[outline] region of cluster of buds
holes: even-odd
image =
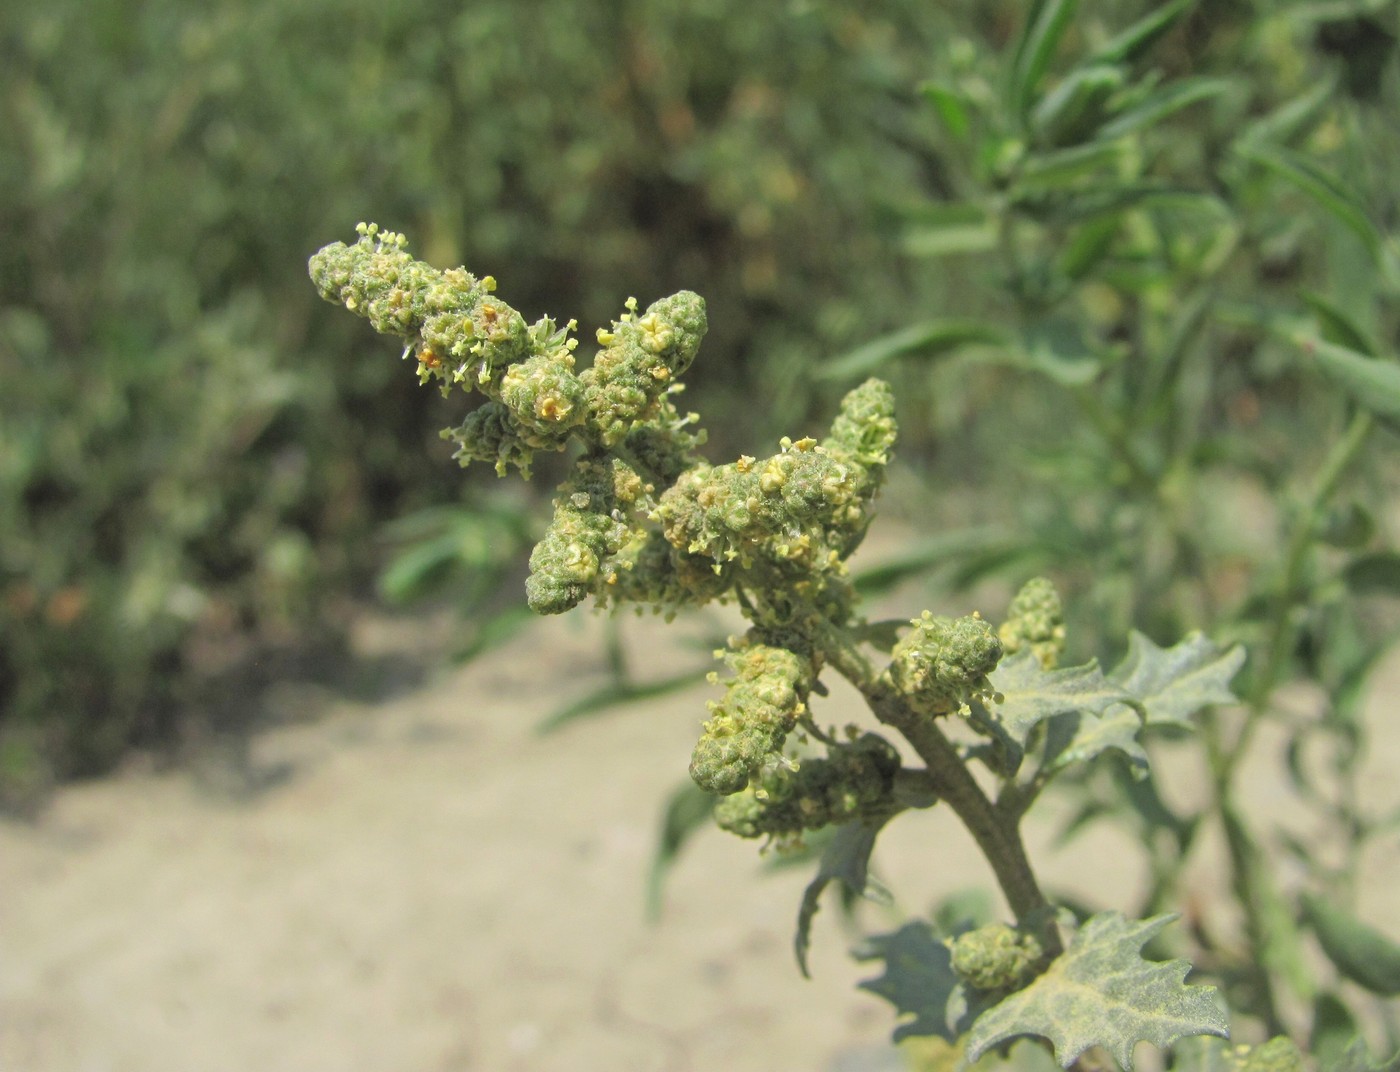
[[[1044,669],[1050,670],[1056,667],[1065,647],[1066,631],[1061,600],[1052,583],[1045,578],[1035,578],[1026,583],[1010,603],[1007,617],[998,630],[998,634],[1007,655],[1025,649],[1031,650]]]
[[[989,624],[976,613],[956,619],[935,616],[926,610],[921,617],[911,621],[912,628],[894,647],[888,675],[894,687],[914,712],[932,717],[954,714],[974,700],[997,701],[997,695],[988,677],[1002,658],[1003,645]]]
[[[824,758],[805,759],[797,766],[778,766],[766,772],[746,789],[722,800],[714,809],[718,826],[744,838],[770,837],[781,846],[797,842],[803,832],[854,821],[874,820],[889,815],[895,808],[893,789],[895,776],[901,766],[900,755],[888,741],[875,733],[866,733],[850,744],[832,745]]]
[[[849,622],[852,596],[845,562],[863,538],[897,435],[889,386],[872,379],[848,393],[826,438],[783,439],[774,455],[711,466],[695,453],[705,437],[673,403],[707,328],[704,301],[689,291],[662,298],[639,313],[637,301],[596,337],[601,347],[587,368],[575,370],[576,325],[543,318],[532,325],[495,295],[495,281],[460,268],[441,271],[410,257],[403,236],[362,224],[355,244],[333,243],[312,257],[309,271],[321,294],[405,340],[404,357],[414,357],[420,382],[480,393],[485,400],[443,436],[456,442],[460,464],[483,460],[503,476],[512,466],[527,475],[535,453],[579,445],[578,455],[555,500],[552,522],[531,555],[527,597],[536,612],[557,614],[593,597],[601,607],[631,604],[667,611],[733,597],[755,625],[721,654],[729,671],[724,698],[712,703],[689,769],[698,785],[723,797],[721,823],[742,836],[794,839],[806,830],[889,812],[900,760],[886,740],[871,734],[796,766],[782,751],[805,711],[822,663],[821,630]],[[915,715],[946,716],[975,700],[995,698],[988,677],[1004,651],[1028,647],[1048,666],[1057,658],[1064,631],[1054,589],[1035,581],[1021,593],[1000,636],[976,615],[954,620],[924,614],[894,648],[885,680]]]
[[[784,741],[806,710],[805,702],[817,677],[817,669],[811,655],[765,643],[761,631],[752,628],[744,638],[731,638],[729,650],[721,654],[732,676],[727,682],[724,700],[709,702],[710,716],[703,725],[703,733],[693,752],[689,773],[700,787],[715,794],[728,795],[744,790],[761,770],[781,763]],[[711,681],[718,684],[718,675],[711,674]]]
[[[1046,960],[1046,950],[1041,940],[1030,931],[1001,923],[994,923],[962,934],[946,943],[950,951],[953,970],[968,986],[980,991],[1013,990],[1022,986],[1042,970]]]

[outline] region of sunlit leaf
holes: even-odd
[[[1052,1042],[1058,1062],[1067,1068],[1090,1047],[1103,1046],[1127,1072],[1132,1072],[1134,1047],[1143,1040],[1164,1049],[1182,1037],[1205,1034],[1227,1037],[1228,1022],[1214,987],[1184,984],[1191,965],[1183,959],[1152,963],[1141,958],[1141,947],[1176,917],[1167,915],[1132,922],[1113,912],[1092,916],[1076,933],[1069,946],[1042,975],[977,1018],[968,1036],[967,1055],[971,1062],[995,1045],[1023,1034],[1041,1035]]]
[[[1143,705],[1148,726],[1169,723],[1186,724],[1194,713],[1211,704],[1236,702],[1237,698],[1228,686],[1245,661],[1246,650],[1239,644],[1223,651],[1201,633],[1193,632],[1169,649],[1161,648],[1145,635],[1134,630],[1130,634],[1128,651],[1122,662],[1108,674],[1108,679],[1131,695]]]
[[[1028,649],[1005,657],[990,676],[992,685],[1002,697],[1002,702],[988,708],[995,719],[1022,748],[1035,724],[1057,715],[1077,711],[1100,715],[1116,703],[1138,707],[1138,701],[1121,687],[1105,678],[1096,661],[1070,668],[1046,670]]]

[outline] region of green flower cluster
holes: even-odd
[[[1012,601],[1008,609],[1007,617],[998,630],[998,635],[1007,654],[1027,648],[1035,655],[1044,669],[1049,670],[1056,667],[1065,647],[1066,631],[1061,600],[1052,582],[1044,578],[1033,578],[1024,585]]]
[[[1039,972],[1045,959],[1045,948],[1035,935],[1003,923],[995,923],[967,932],[948,942],[953,969],[962,980],[974,989],[986,991],[1020,988]]]
[[[912,711],[929,716],[954,714],[974,699],[995,700],[996,694],[988,678],[1003,654],[1003,645],[988,623],[976,613],[956,619],[936,617],[926,610],[920,618],[911,620],[912,629],[893,648],[889,677]]]
[[[457,443],[460,464],[488,460],[502,476],[513,465],[527,474],[536,450],[560,451],[576,433],[599,450],[616,445],[643,423],[684,424],[668,401],[674,378],[692,362],[706,329],[704,301],[686,291],[656,302],[639,316],[634,300],[610,331],[598,332],[606,347],[587,371],[574,373],[575,322],[559,326],[547,316],[528,327],[520,313],[493,296],[495,281],[490,277],[479,279],[460,268],[441,271],[408,255],[404,236],[361,223],[356,244],[333,243],[310,258],[309,271],[321,295],[368,319],[376,330],[406,339],[404,355],[417,357],[420,382],[439,381],[445,394],[455,385],[484,394],[488,400],[459,425],[442,433]]]
[[[796,768],[780,766],[762,774],[753,785],[720,801],[714,812],[718,826],[744,838],[771,837],[781,841],[798,838],[803,831],[886,815],[893,809],[893,782],[901,763],[899,754],[889,742],[875,733],[866,733],[850,744],[832,746],[826,757],[803,760]]]
[[[698,785],[709,792],[726,795],[742,791],[763,767],[779,763],[786,738],[806,710],[805,702],[818,674],[812,655],[764,643],[758,629],[751,629],[745,637],[731,639],[729,650],[721,655],[733,676],[726,682],[725,699],[708,703],[712,715],[703,725],[704,731],[693,752],[689,773]]]
[[[720,467],[697,463],[662,498],[653,516],[674,548],[710,559],[718,570],[734,563],[742,571],[758,574],[754,588],[775,589],[787,584],[804,583],[825,572],[844,573],[844,562],[862,538],[869,521],[869,505],[881,483],[896,433],[891,392],[885,383],[871,379],[845,396],[830,435],[820,443],[810,438],[781,440],[779,453],[761,461],[748,456]]]

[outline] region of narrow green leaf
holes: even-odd
[[[1130,63],[1139,58],[1180,20],[1183,15],[1193,6],[1196,0],[1172,0],[1172,2],[1162,5],[1114,37],[1091,57],[1090,63]]]
[[[935,357],[972,344],[996,346],[1010,346],[1010,336],[1001,329],[981,322],[949,319],[936,319],[913,325],[878,338],[826,363],[818,370],[817,378],[821,380],[851,380],[865,378],[890,361],[902,357]]]
[[[1141,947],[1176,917],[1170,914],[1132,923],[1113,911],[1090,917],[1076,934],[1067,949],[1032,984],[1012,994],[976,1019],[967,1037],[967,1060],[973,1062],[995,1045],[1022,1034],[1040,1035],[1050,1040],[1060,1065],[1067,1068],[1092,1046],[1103,1046],[1127,1072],[1133,1069],[1133,1049],[1144,1040],[1164,1049],[1182,1037],[1205,1034],[1228,1037],[1228,1022],[1214,987],[1184,984],[1191,965],[1183,959],[1152,963],[1141,958]]]
[[[1024,541],[1020,535],[1002,526],[978,526],[939,533],[904,548],[895,555],[876,564],[857,571],[853,582],[858,593],[865,597],[883,594],[909,578],[926,573],[935,568],[996,547],[1018,549],[1024,547]]]
[[[1333,176],[1327,173],[1309,158],[1277,145],[1236,143],[1236,148],[1246,159],[1259,165],[1285,181],[1309,198],[1357,237],[1378,264],[1382,262],[1382,237],[1352,192]]]
[[[1135,630],[1130,633],[1128,651],[1122,662],[1108,674],[1108,680],[1139,700],[1145,712],[1147,725],[1188,724],[1191,716],[1208,704],[1235,703],[1237,698],[1228,686],[1243,664],[1246,653],[1240,644],[1223,651],[1201,633],[1194,631],[1170,649],[1163,649],[1143,634]]]
[[[1067,146],[1084,140],[1097,129],[1103,120],[1107,101],[1124,83],[1124,73],[1119,67],[1108,65],[1090,65],[1074,70],[1038,102],[1030,115],[1030,126],[1038,142],[1051,146]]]
[[[1081,322],[1071,317],[1050,316],[1031,324],[1024,333],[1020,354],[1023,366],[1043,374],[1062,386],[1069,387],[1082,386],[1092,381],[1102,369],[1084,336]]]
[[[950,134],[958,140],[966,140],[971,130],[970,103],[964,95],[937,82],[926,82],[920,88],[921,93],[932,105]]]
[[[1068,185],[1085,176],[1115,172],[1125,147],[1118,142],[1096,141],[1087,144],[1035,153],[1026,158],[1017,176],[1017,182],[1012,192],[1013,200],[1042,195],[1048,187],[1057,189]]]
[[[1046,71],[1061,40],[1072,20],[1078,6],[1078,0],[1047,0],[1034,6],[1028,16],[1025,30],[1017,45],[1011,70],[1010,103],[1017,116],[1025,117],[1028,113],[1037,88]]]
[[[1378,350],[1365,331],[1344,311],[1328,298],[1314,292],[1303,292],[1302,297],[1319,321],[1322,338],[1331,343],[1354,350],[1363,355],[1370,357],[1378,357]]]
[[[1126,704],[1134,708],[1140,708],[1139,702],[1125,690],[1104,677],[1096,661],[1070,668],[1046,670],[1028,649],[1005,657],[990,677],[991,684],[1002,697],[1002,702],[987,708],[995,719],[1022,748],[1032,728],[1045,719],[1070,712],[1083,711],[1099,716],[1114,704]]]
[[[1390,422],[1400,422],[1400,364],[1370,357],[1349,348],[1328,342],[1319,337],[1294,334],[1293,341],[1306,355],[1314,360],[1322,373],[1363,408]]]
[[[690,687],[706,679],[710,670],[706,667],[646,683],[611,682],[587,694],[550,715],[537,725],[536,732],[543,734],[554,732],[569,723],[583,717],[597,714],[617,706],[651,699]]]
[[[1232,87],[1227,79],[1211,78],[1190,78],[1171,83],[1156,90],[1142,100],[1105,123],[1098,131],[1097,138],[1101,140],[1116,139],[1157,124],[1171,115],[1193,104],[1220,95]]]
[[[1243,149],[1266,144],[1288,144],[1311,129],[1321,117],[1335,89],[1335,79],[1328,78],[1319,83],[1313,90],[1289,101],[1245,126],[1235,141],[1236,147]]]
[[[647,887],[648,916],[653,919],[659,918],[662,904],[662,890],[665,878],[684,846],[696,833],[710,824],[716,797],[702,789],[687,776],[669,796],[663,809],[661,822],[650,870]]]
[[[1328,957],[1343,975],[1374,993],[1389,996],[1400,994],[1400,944],[1359,920],[1338,904],[1306,891],[1300,899],[1304,919],[1312,927]]]

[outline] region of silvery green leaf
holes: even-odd
[[[1112,911],[1087,919],[1067,948],[1042,975],[977,1018],[968,1034],[966,1054],[970,1062],[1000,1043],[1026,1033],[1050,1039],[1060,1065],[1068,1067],[1091,1046],[1104,1047],[1126,1071],[1131,1072],[1134,1046],[1144,1040],[1164,1049],[1180,1038],[1203,1034],[1227,1037],[1227,1021],[1214,987],[1184,984],[1190,965],[1185,959],[1151,963],[1141,957],[1141,947],[1176,917],[1165,915],[1133,922]]]

